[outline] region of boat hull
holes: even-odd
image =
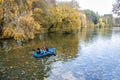
[[[38,52],[33,52],[33,56],[36,58],[40,58],[50,55],[55,55],[55,48],[48,48],[48,52],[45,52],[44,50],[39,54],[36,53]]]

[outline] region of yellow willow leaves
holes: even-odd
[[[16,40],[20,40],[33,39],[34,37],[35,31],[38,30],[40,31],[40,25],[37,23],[35,21],[32,15],[34,14],[32,14],[33,12],[32,13],[33,9],[32,11],[33,5],[33,1],[35,0],[4,0],[3,6],[0,4],[0,23],[3,16],[4,18],[4,23],[2,27],[3,27],[2,32],[3,32],[2,35],[4,38],[9,38],[11,37],[15,39]],[[40,11],[40,7],[39,9],[35,9],[35,11]],[[4,16],[3,13],[3,7],[4,7]]]
[[[99,27],[104,27],[102,28],[110,26],[110,22],[108,21],[111,19],[107,18],[99,18],[98,22],[96,26]],[[112,22],[111,21],[111,23],[112,23]]]
[[[13,1],[15,0],[6,0],[3,6],[4,8],[4,15],[5,13],[4,20],[5,20],[4,23],[10,23],[12,19],[12,21],[13,21],[17,15],[18,9],[17,4]]]
[[[40,25],[42,21],[44,24],[43,19],[45,16],[41,14],[43,14],[43,13],[41,9],[39,8],[35,8],[33,14],[33,16],[36,22],[37,21]]]
[[[14,33],[13,27],[4,27],[3,31],[3,35],[2,36],[6,38],[13,37]]]
[[[28,29],[33,30],[34,26],[34,19],[32,17],[28,16],[29,17],[20,16],[19,21],[19,26],[23,28],[30,28]]]
[[[48,9],[49,14],[50,12],[51,22],[56,25],[53,26],[62,25],[58,27],[62,29],[64,30],[68,30],[66,29],[70,30],[75,29],[79,29],[80,27],[80,16],[82,16],[78,13],[81,13],[77,10],[69,6],[65,5],[59,5],[55,7],[53,7]]]
[[[86,27],[87,22],[86,21],[86,15],[82,13],[79,13],[80,17],[79,16],[80,20],[80,26],[82,27]]]
[[[30,5],[31,6],[33,2],[33,0],[27,0],[28,5]]]
[[[25,34],[23,29],[18,27],[15,27],[14,32],[14,36],[13,36],[15,40],[19,40],[23,41],[25,38]]]
[[[30,39],[34,39],[34,30],[39,30],[40,29],[40,25],[37,23],[35,23],[33,18],[29,16],[27,17],[20,16],[18,24],[18,26],[14,28],[8,27],[4,30],[3,38],[4,37],[8,37],[6,38],[11,37],[12,37],[16,40],[21,40],[21,41]]]
[[[43,10],[39,8],[35,8],[34,11],[36,13],[41,13],[42,11]]]
[[[19,29],[21,28],[17,28],[14,33],[14,39],[17,40],[23,41],[26,40],[30,39],[34,39],[34,33],[32,32],[27,31],[22,29],[23,28]],[[25,33],[25,31],[26,31],[26,32]]]
[[[0,0],[0,5],[3,1],[4,0]]]
[[[30,32],[29,34],[29,38],[31,39],[35,39],[33,38],[35,37],[33,32]]]
[[[34,24],[34,29],[36,30],[40,30],[40,25],[37,23]]]
[[[34,20],[38,23],[39,23],[40,26],[42,23],[42,27],[47,27],[45,26],[51,22],[51,20],[50,18],[52,17],[49,17],[49,16],[46,11],[45,13],[41,8],[34,8],[33,15]]]
[[[17,32],[14,34],[14,39],[17,40],[23,41],[25,39],[25,35],[23,33]]]
[[[1,4],[0,7],[0,22],[2,17],[3,13],[3,10]]]

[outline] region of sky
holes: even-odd
[[[82,9],[89,9],[95,12],[99,12],[97,13],[101,15],[107,14],[111,14],[112,12],[112,4],[114,4],[116,0],[76,0],[78,1],[81,8]],[[56,0],[59,1],[72,1],[70,0]]]
[[[76,0],[79,2],[81,9],[89,9],[94,11],[95,12],[99,12],[97,13],[101,15],[108,14],[112,13],[112,4],[115,3],[115,0]]]

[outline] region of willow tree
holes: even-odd
[[[87,20],[86,15],[81,12],[79,12],[80,18],[80,27],[87,27]]]
[[[110,27],[112,27],[114,22],[113,17],[108,15],[105,15],[103,16],[98,19],[98,24],[97,22],[96,26],[101,28],[101,27],[105,28]]]
[[[2,33],[3,31],[2,36],[4,37],[8,37],[6,38],[10,37],[13,37],[13,35],[15,24],[14,22],[17,10],[17,4],[13,1],[15,0],[3,0],[2,5],[3,12],[2,19],[2,28],[3,26]],[[13,6],[14,6],[14,7],[13,8]]]
[[[46,2],[43,0],[34,0],[33,4],[32,5],[33,15],[33,19],[34,17],[35,21],[39,23],[39,25],[42,25],[42,27],[46,27],[46,23],[48,19],[48,18],[47,14],[48,16],[47,11],[47,7],[48,7]]]
[[[40,27],[34,20],[32,16],[32,5],[34,0],[22,0],[18,1],[16,0],[16,2],[18,5],[18,15],[17,20],[18,18],[17,24],[16,33],[14,37],[14,39],[19,39],[19,36],[22,36],[22,40],[25,39],[33,39],[34,37],[34,30],[36,29],[40,29]],[[20,34],[22,35],[19,35]]]
[[[72,2],[60,2],[56,4],[58,5],[53,5],[49,3],[45,3],[43,0],[39,1],[40,0],[35,0],[33,6],[34,7],[33,10],[33,16],[35,20],[36,21],[45,29],[43,30],[52,31],[59,31],[57,30],[66,31],[71,31],[75,29],[80,29],[80,27],[86,26],[86,16],[80,12],[79,13],[78,6],[74,5],[76,2],[72,0]],[[43,5],[44,4],[44,7],[39,6],[39,5]],[[42,2],[43,4],[41,4]]]
[[[95,25],[100,28],[104,28],[105,27],[105,23],[104,18],[99,18],[98,23]]]
[[[16,40],[34,39],[32,38],[34,38],[34,29],[35,31],[36,27],[40,27],[41,26],[37,25],[32,17],[32,6],[33,0],[4,0],[3,4],[4,14],[5,14],[4,16],[4,20],[3,33],[3,37],[7,38],[12,37]]]
[[[53,27],[50,27],[49,26],[49,31],[50,29],[51,28],[52,29],[53,28],[58,29],[64,31],[70,31],[74,29],[79,29],[80,27],[80,15],[78,10],[66,5],[59,5],[57,6],[54,8],[55,7],[49,8],[48,13],[49,11],[49,16],[51,20],[50,19],[51,23],[50,25],[53,25]]]
[[[2,33],[2,25],[3,27],[2,23],[3,17],[2,18],[3,14],[3,10],[2,5],[2,0],[0,0],[0,37]]]

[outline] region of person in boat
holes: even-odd
[[[44,47],[45,52],[48,52],[48,48],[46,47]]]
[[[37,54],[38,54],[42,53],[41,52],[40,48],[37,48],[37,52],[36,50]]]

